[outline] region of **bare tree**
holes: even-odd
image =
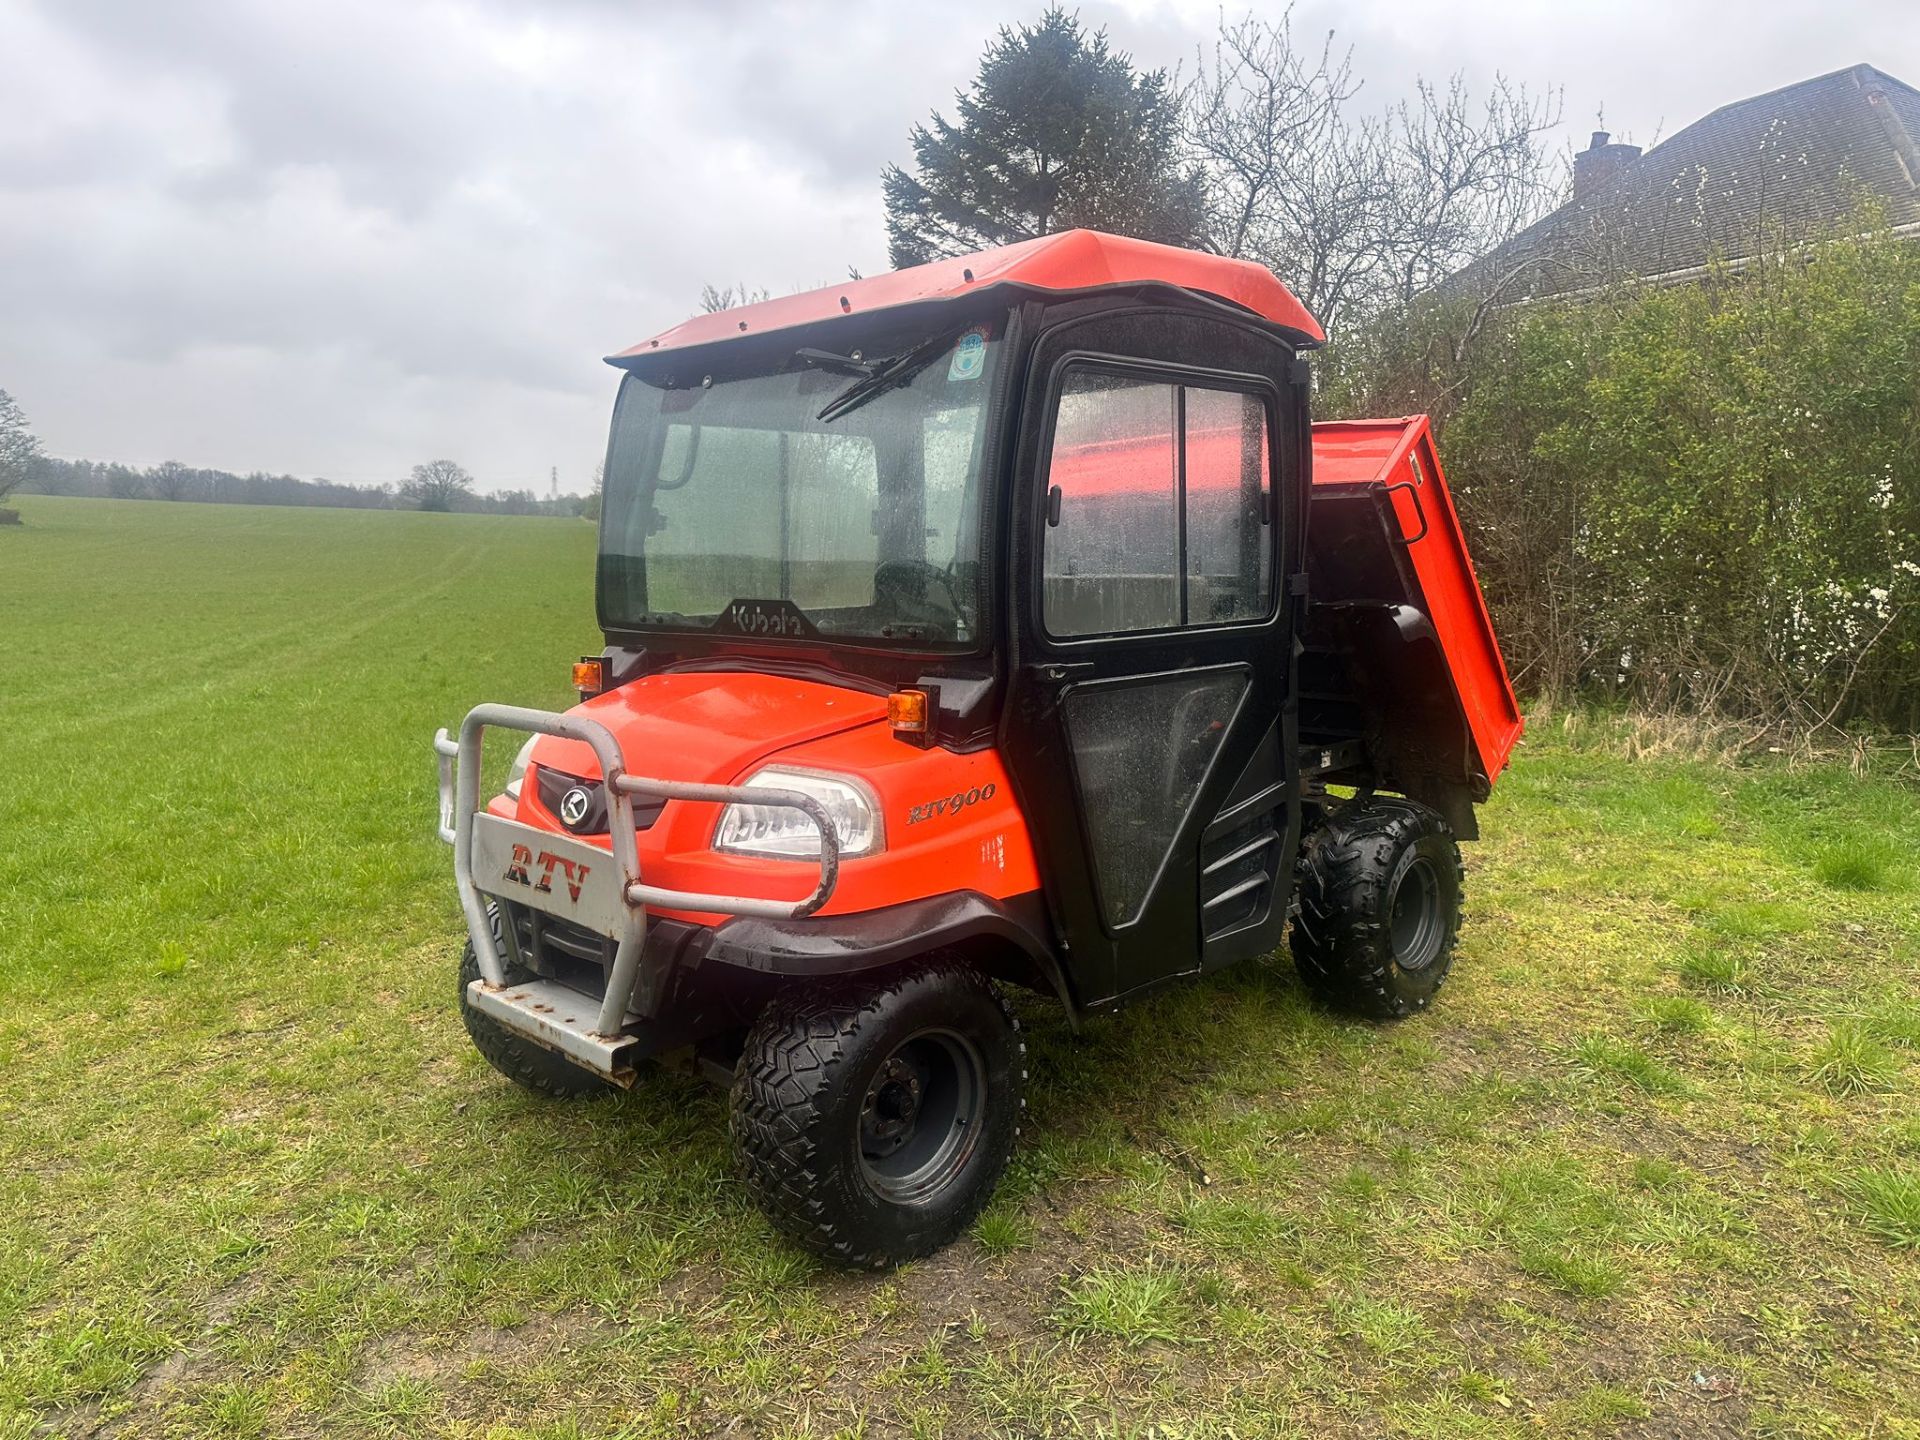
[[[39,442],[30,430],[27,418],[13,398],[5,390],[0,390],[0,501],[4,501],[25,482],[40,454]]]
[[[475,481],[456,461],[437,459],[413,467],[409,478],[401,484],[399,494],[413,501],[423,511],[450,511],[457,500],[473,493]]]
[[[744,282],[722,288],[709,284],[704,285],[699,302],[703,313],[715,313],[743,305],[759,303],[771,298],[771,291],[763,287],[757,288],[750,287]]]
[[[1332,148],[1329,143],[1341,124],[1342,105],[1359,90],[1351,75],[1350,54],[1334,59],[1331,32],[1316,59],[1293,46],[1290,7],[1275,23],[1248,16],[1230,25],[1223,19],[1210,67],[1202,54],[1197,78],[1182,96],[1188,147],[1209,181],[1206,196],[1206,239],[1220,253],[1241,255],[1290,218],[1289,205],[1308,187],[1303,168]]]
[[[1559,121],[1559,95],[1536,100],[1501,77],[1479,106],[1457,76],[1444,89],[1422,82],[1416,98],[1378,114],[1354,117],[1351,104],[1360,88],[1351,73],[1350,54],[1334,54],[1331,35],[1315,50],[1296,46],[1289,9],[1273,21],[1254,15],[1223,24],[1211,57],[1199,55],[1196,78],[1184,94],[1185,133],[1192,161],[1207,180],[1209,246],[1220,253],[1258,260],[1281,275],[1329,329],[1352,313],[1411,298],[1468,261],[1502,243],[1547,209],[1553,190],[1543,135]]]
[[[1418,104],[1401,103],[1390,113],[1385,127],[1388,191],[1394,203],[1384,217],[1382,250],[1391,269],[1387,299],[1404,304],[1466,264],[1500,246],[1549,210],[1559,193],[1559,177],[1544,145],[1543,135],[1561,122],[1560,92],[1537,98],[1498,74],[1485,100],[1476,105],[1458,74],[1442,90],[1423,80],[1418,85]]]

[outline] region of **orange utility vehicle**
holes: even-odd
[[[1176,980],[1274,950],[1289,927],[1299,972],[1316,992],[1386,1018],[1422,1009],[1447,975],[1461,912],[1458,850],[1522,726],[1424,418],[1310,425],[1308,352],[1324,337],[1298,300],[1258,265],[1080,230],[693,319],[610,358],[622,376],[606,461],[596,600],[607,648],[574,667],[580,703],[564,713],[483,704],[439,738],[441,812],[469,932],[458,997],[475,1045],[512,1080],[552,1095],[630,1084],[646,1057],[684,1051],[732,1084],[732,1133],[745,1180],[772,1221],[806,1247],[848,1264],[887,1265],[938,1247],[971,1221],[1002,1172],[1020,1125],[1028,1059],[1002,983],[1056,998],[1074,1024]],[[500,795],[482,794],[481,740],[490,727],[531,732]]]

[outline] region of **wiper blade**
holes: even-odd
[[[878,363],[866,361],[857,354],[847,355],[816,348],[803,348],[796,351],[794,357],[811,368],[829,370],[870,379],[880,367]]]
[[[874,362],[873,371],[830,401],[816,416],[818,421],[829,422],[851,412],[883,392],[905,383],[945,352],[954,339],[953,332],[945,331],[930,337],[889,360]]]

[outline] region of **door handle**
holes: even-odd
[[[1031,677],[1044,681],[1058,683],[1092,674],[1095,669],[1093,661],[1080,662],[1046,662],[1029,665],[1025,668]]]

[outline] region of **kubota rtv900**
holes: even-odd
[[[745,1180],[773,1222],[804,1245],[847,1264],[889,1264],[939,1246],[971,1221],[1002,1171],[1019,1128],[1027,1060],[1002,984],[1054,996],[1076,1023],[1176,980],[1274,949],[1289,926],[1299,971],[1314,991],[1386,1018],[1423,1008],[1448,973],[1460,914],[1459,849],[1521,726],[1424,419],[1310,425],[1308,352],[1323,336],[1299,302],[1262,267],[1089,232],[1075,232],[690,320],[610,359],[623,373],[606,461],[596,592],[606,649],[574,669],[582,702],[563,714],[483,704],[440,740],[442,815],[470,935],[458,994],[474,1043],[509,1078],[554,1095],[628,1084],[647,1056],[684,1049],[732,1075],[732,1132]],[[502,795],[481,794],[481,740],[489,727],[531,732]]]

